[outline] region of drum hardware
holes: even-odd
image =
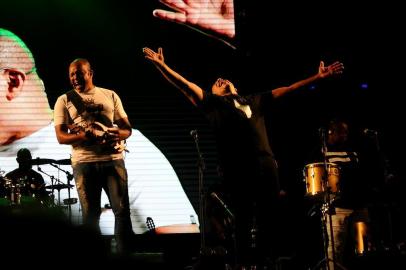
[[[51,180],[51,185],[45,186],[46,189],[51,189],[51,193],[53,194],[55,189],[56,190],[58,191],[58,204],[56,205],[60,206],[61,205],[60,200],[60,192],[61,188],[58,189],[54,187],[63,187],[61,186],[56,186],[59,185],[64,185],[61,181],[54,176],[47,173],[42,170],[41,167],[37,166],[37,170],[41,173],[47,175]],[[54,184],[54,182],[58,182],[60,184]]]
[[[72,188],[75,186],[70,184],[69,185],[67,184],[59,183],[61,184],[56,184],[45,186],[46,189],[54,189],[59,190],[68,188]]]
[[[60,166],[53,164],[49,164],[52,166],[65,173],[66,175],[67,180],[67,184],[65,184],[69,187],[73,187],[74,186],[70,184],[70,180],[71,182],[73,178],[73,176],[69,171],[61,169]],[[68,206],[68,212],[69,220],[73,219],[72,218],[72,215],[71,204],[67,204]],[[68,188],[68,202],[70,202],[71,198],[70,188]],[[62,162],[67,160],[60,160],[57,162]],[[68,159],[69,161],[70,163],[70,159]]]
[[[40,188],[29,182],[27,178],[24,177],[14,180],[4,177],[2,179],[2,188],[4,188],[4,198],[7,202],[6,204],[10,206],[22,206],[27,205],[34,206],[32,205],[40,206],[45,204],[44,201],[45,198],[40,196],[46,194],[48,197],[49,193],[45,191],[45,194],[39,194]]]
[[[4,177],[3,180],[3,185],[6,192],[6,197],[8,200],[8,204],[11,205],[19,205],[21,196],[20,189],[21,188],[23,187],[22,183],[19,182],[19,180],[15,181],[6,177]]]
[[[326,155],[327,151],[326,134],[326,130],[323,128],[319,128],[321,144],[322,146],[323,162],[309,165],[304,168],[313,169],[307,176],[309,180],[305,179],[311,183],[307,189],[307,193],[311,196],[317,195],[317,197],[321,197],[322,203],[319,210],[321,213],[321,222],[323,230],[324,256],[312,269],[313,270],[319,269],[321,267],[326,266],[328,270],[337,270],[335,269],[348,270],[336,261],[334,235],[332,221],[332,216],[334,213],[334,208],[332,205],[332,197],[337,194],[339,190],[338,179],[339,171],[338,166],[333,163],[329,163]],[[329,245],[331,245],[332,257],[329,257]],[[316,176],[316,172],[319,172],[318,170],[313,170],[320,167],[320,175]],[[330,239],[328,236],[327,230],[330,230]],[[332,264],[333,268],[330,268],[330,263]],[[329,224],[329,228],[327,228],[327,223]],[[335,167],[337,169],[329,169]]]
[[[73,204],[77,202],[76,198],[71,198],[70,189],[74,187],[74,186],[69,183],[73,179],[73,175],[68,171],[64,170],[60,168],[60,165],[66,165],[69,159],[56,160],[52,160],[44,159],[51,162],[47,163],[45,163],[54,167],[63,172],[67,175],[67,184],[63,183],[57,178],[45,172],[37,165],[37,170],[42,173],[50,177],[51,179],[51,185],[46,186],[47,189],[51,189],[52,194],[56,189],[58,192],[58,206],[62,206],[60,197],[60,193],[61,189],[65,189],[65,187],[68,191],[68,197],[66,200],[66,205],[68,209],[68,213],[69,219],[70,221],[72,217],[71,206]],[[62,163],[60,164],[57,163]],[[57,165],[54,164],[59,164]],[[65,204],[65,199],[64,202]]]
[[[9,187],[10,193],[9,197],[10,201],[10,205],[19,205],[20,203],[21,194],[20,191],[20,186],[17,184],[13,184]]]
[[[63,200],[64,205],[70,205],[75,204],[79,201],[78,200],[77,198],[68,198]]]

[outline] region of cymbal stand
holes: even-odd
[[[55,187],[54,189],[55,183],[63,183],[60,180],[54,176],[49,174],[42,170],[42,168],[37,165],[37,170],[43,174],[49,176],[51,180],[51,184],[52,188],[51,190],[52,196],[52,204],[54,204],[54,193]],[[57,206],[59,206],[61,205],[60,198],[60,189],[56,189],[58,190],[58,202]],[[55,182],[54,181],[55,179]]]
[[[52,204],[55,204],[54,199],[55,199],[54,190],[55,192],[54,185],[54,180],[57,180],[55,181],[60,182],[59,179],[54,176],[43,171],[40,166],[37,165],[37,169],[40,173],[44,174],[50,178],[51,180],[51,184],[52,188],[51,190]],[[58,206],[61,205],[61,196],[58,189]]]
[[[61,169],[60,166],[56,165],[52,163],[50,163],[50,165],[65,173],[67,178],[68,200],[68,212],[69,220],[73,219],[72,218],[71,201],[70,185],[70,181],[73,179],[73,175],[68,171]]]

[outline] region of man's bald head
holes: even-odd
[[[83,58],[78,58],[74,60],[73,60],[70,65],[70,67],[73,66],[83,66],[88,68],[88,70],[91,70],[91,65],[89,61],[87,59]]]
[[[69,76],[72,87],[80,92],[89,90],[94,87],[93,82],[93,72],[91,68],[90,62],[86,59],[82,58],[78,58],[74,60],[70,63],[69,70]]]

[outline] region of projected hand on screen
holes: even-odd
[[[172,11],[156,9],[152,12],[154,16],[161,19],[186,25],[211,36],[216,36],[221,39],[225,38],[228,39],[233,39],[235,35],[234,10],[233,0],[160,0],[160,2],[172,9]]]

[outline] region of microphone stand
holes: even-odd
[[[237,246],[235,232],[235,216],[222,199],[220,199],[218,195],[214,192],[213,192],[209,195],[214,199],[220,204],[227,215],[231,228],[231,232],[228,232],[227,235],[230,235],[232,243],[233,255],[231,259],[233,260],[232,263],[234,266],[237,262],[237,255],[236,250],[237,252]],[[253,230],[251,230],[251,236],[255,235],[256,237],[256,223],[254,218]],[[228,254],[227,250],[227,246],[226,249],[222,251],[224,254]],[[252,241],[251,245],[256,242]],[[227,264],[226,265],[226,269],[228,269]],[[226,236],[226,240],[228,237],[230,236]],[[228,246],[228,243],[225,244]],[[253,240],[252,237],[251,240]]]
[[[228,252],[221,249],[206,248],[206,241],[205,237],[206,231],[206,226],[205,222],[206,214],[206,203],[205,196],[203,179],[205,167],[204,159],[199,146],[199,140],[197,130],[195,129],[190,132],[190,134],[193,138],[195,143],[196,148],[198,157],[197,166],[198,164],[198,183],[199,199],[200,233],[200,259],[197,263],[192,269],[200,270],[209,269],[213,266],[204,260],[209,256],[218,255],[223,256]],[[233,220],[235,216],[229,210],[227,212]],[[226,205],[223,202],[222,206],[228,209]],[[222,202],[217,196],[214,196],[218,199]]]
[[[324,240],[325,258],[316,265],[316,267],[320,266],[323,261],[325,261],[328,270],[335,270],[338,265],[340,269],[346,270],[344,267],[336,262],[335,245],[334,232],[333,227],[332,216],[334,212],[333,206],[331,204],[331,199],[330,195],[331,191],[328,180],[328,162],[326,152],[327,154],[326,131],[323,127],[320,131],[324,168],[324,172],[322,176],[323,185],[326,187],[325,192],[324,203],[322,206],[321,212]],[[330,238],[328,238],[326,223],[326,219],[325,212],[327,212],[328,223],[329,223]],[[332,258],[329,258],[328,248],[331,244],[331,251]],[[334,263],[333,264],[333,269],[330,269],[330,262]]]
[[[199,145],[199,141],[198,137],[197,130],[192,130],[190,133],[194,140],[198,156],[198,163],[197,161],[198,169],[198,180],[199,202],[199,214],[201,218],[200,225],[200,253],[201,255],[205,253],[206,246],[205,239],[205,203],[204,196],[203,177],[203,173],[205,169],[205,165],[204,161]]]
[[[383,181],[378,184],[380,194],[382,194],[382,186],[387,184],[391,175],[388,166],[388,161],[385,154],[382,150],[379,139],[378,132],[374,130],[370,130],[369,134],[371,138],[373,138],[375,146],[377,152],[378,164],[380,171],[380,181]],[[382,206],[386,214],[387,229],[386,227],[385,230],[389,234],[387,235],[389,243],[389,249],[393,249],[395,245],[394,241],[393,230],[393,224],[392,210],[394,205],[393,202],[387,200],[387,195],[383,193],[385,200]]]
[[[324,168],[324,172],[322,178],[323,183],[326,188],[327,186],[325,196],[326,194],[326,207],[328,216],[327,216],[329,221],[330,239],[327,240],[330,241],[332,253],[332,258],[329,258],[328,249],[328,244],[326,252],[327,250],[326,256],[328,268],[329,270],[329,263],[331,259],[333,263],[333,269],[335,270],[336,265],[335,246],[333,226],[332,223],[332,207],[330,203],[330,187],[328,181],[328,163],[326,153],[327,153],[326,134],[326,130],[322,127],[321,132],[322,152],[323,156]]]

